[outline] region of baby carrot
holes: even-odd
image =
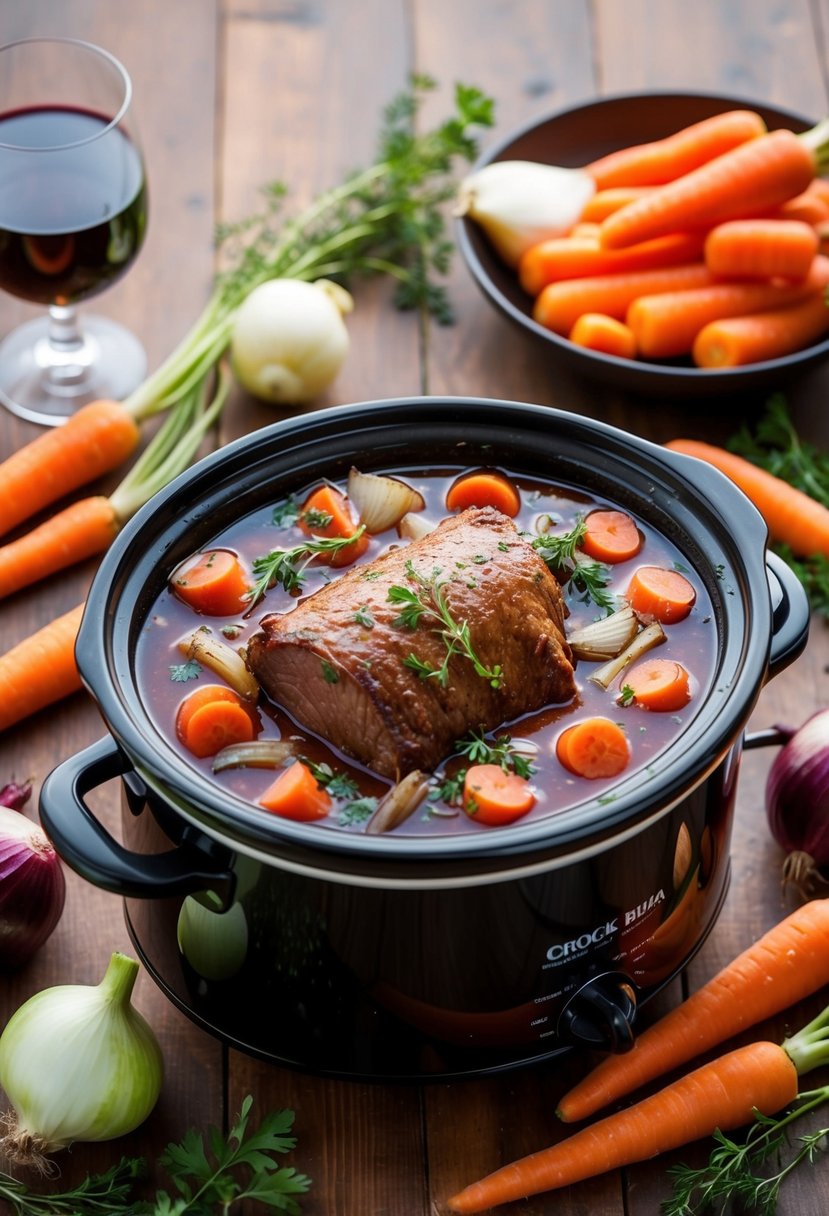
[[[46,430],[33,441],[19,448],[0,464],[0,536],[48,505],[80,486],[115,468],[134,452],[140,436],[139,428],[132,414],[116,401],[101,400],[90,403],[69,417],[63,425]]]
[[[734,482],[754,504],[764,518],[772,540],[786,544],[796,555],[804,557],[820,554],[829,557],[829,509],[815,499],[747,460],[718,446],[687,439],[676,439],[665,444],[668,448],[705,461],[717,468]]]
[[[635,336],[639,353],[648,358],[664,358],[690,353],[697,335],[708,323],[728,317],[747,315],[799,303],[823,289],[829,281],[829,259],[821,255],[815,257],[807,276],[801,283],[787,284],[764,282],[711,282],[704,286],[652,294],[645,292],[631,302],[624,318]]]
[[[482,471],[464,475],[453,483],[446,495],[446,508],[450,511],[460,511],[470,507],[493,507],[511,518],[517,515],[521,506],[520,494],[512,482],[501,473]]]
[[[301,508],[298,525],[306,534],[326,538],[347,538],[353,536],[358,528],[352,517],[346,497],[335,488],[326,484],[311,493]],[[336,567],[348,566],[365,553],[369,543],[369,536],[363,532],[353,543],[325,556],[326,564]]]
[[[695,364],[701,368],[731,368],[778,358],[794,353],[812,344],[829,332],[829,309],[822,292],[798,303],[772,310],[758,312],[748,316],[733,316],[710,322],[699,332],[693,344],[692,355]]]
[[[688,579],[676,570],[654,566],[642,566],[632,576],[625,594],[628,602],[637,614],[655,619],[662,624],[670,624],[684,619],[690,612],[696,598],[695,589]]]
[[[602,353],[630,359],[635,358],[637,351],[635,337],[633,333],[625,323],[615,318],[599,313],[585,313],[577,319],[568,337],[573,344]]]
[[[690,699],[690,684],[688,671],[678,661],[662,658],[651,658],[635,664],[627,670],[623,678],[625,689],[629,689],[634,703],[655,712],[676,712],[684,707]]]
[[[197,612],[208,615],[227,616],[242,613],[246,607],[245,597],[250,589],[250,581],[237,555],[230,550],[216,549],[198,554],[196,560],[191,559],[173,573],[170,584],[175,594]]]
[[[595,238],[570,235],[546,240],[532,246],[522,255],[518,270],[521,286],[528,294],[535,296],[550,282],[687,264],[699,260],[703,250],[703,236],[698,233],[674,233],[621,250],[605,250]]]
[[[566,1123],[581,1120],[645,1084],[713,1048],[734,1035],[797,1003],[829,982],[829,900],[823,899],[801,905],[659,1021],[644,1030],[638,1037],[632,1050],[623,1056],[607,1057],[560,1100],[557,1113]]]
[[[814,227],[829,219],[829,202],[813,188],[819,179],[815,179],[805,191],[791,199],[787,200],[769,214],[769,218],[776,218],[786,220],[797,220],[808,224]]]
[[[661,185],[684,175],[733,148],[766,133],[766,125],[758,114],[745,110],[733,110],[714,115],[693,124],[662,139],[617,150],[593,162],[586,167],[600,192],[613,187]]]
[[[330,797],[317,781],[308,767],[300,761],[296,761],[279,775],[258,800],[260,805],[281,817],[302,821],[310,821],[323,818],[328,814],[332,801]]]
[[[475,821],[490,826],[498,826],[511,823],[529,812],[535,803],[535,796],[527,779],[512,772],[507,772],[497,764],[469,766],[464,779],[463,806],[466,813]]]
[[[828,125],[823,123],[801,136],[785,129],[775,130],[740,145],[659,188],[645,198],[633,202],[608,217],[602,224],[601,241],[609,249],[623,248],[671,232],[706,229],[725,220],[760,214],[804,191],[823,166]]]
[[[84,606],[79,605],[67,613],[53,620],[0,657],[0,730],[5,729],[47,706],[81,689],[82,683],[75,663],[74,646]]]
[[[535,321],[542,326],[567,337],[580,316],[586,313],[600,313],[624,321],[629,307],[636,298],[642,295],[658,294],[708,286],[714,281],[706,266],[700,263],[576,279],[549,284],[542,289],[534,304],[532,314]]]
[[[756,218],[730,221],[714,227],[705,238],[704,260],[713,274],[724,277],[783,278],[796,280],[805,278],[818,251],[819,239],[812,225],[794,219]]]
[[[50,574],[105,551],[120,528],[110,500],[102,495],[80,500],[14,541],[0,547],[0,598],[4,598]]]
[[[449,1199],[447,1208],[454,1213],[477,1213],[509,1201],[564,1187],[625,1165],[644,1160],[719,1131],[728,1131],[750,1123],[757,1111],[769,1117],[791,1104],[798,1092],[798,1070],[784,1047],[762,1040],[740,1048],[702,1066],[635,1105],[611,1115],[561,1141],[499,1169]],[[612,1058],[626,1061],[632,1053]]]
[[[556,755],[562,765],[575,775],[591,779],[606,778],[619,775],[628,765],[630,758],[630,745],[624,730],[616,723],[606,718],[597,716],[585,719],[567,728],[558,739],[556,746]]]
[[[644,541],[633,518],[624,511],[599,509],[589,512],[584,519],[584,532],[580,544],[585,553],[596,560],[612,564],[628,560],[638,553]]]
[[[619,186],[598,190],[587,202],[582,212],[582,221],[599,224],[608,216],[634,200],[644,197],[653,190],[654,186]]]

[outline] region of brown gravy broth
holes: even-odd
[[[690,672],[692,698],[680,713],[656,712],[635,705],[619,705],[619,679],[606,692],[587,678],[600,664],[579,660],[576,665],[577,696],[568,704],[551,706],[488,734],[488,741],[502,733],[529,744],[535,807],[518,823],[538,820],[588,800],[612,798],[612,786],[647,768],[678,737],[705,700],[710,687],[717,651],[716,624],[711,602],[703,582],[678,548],[639,518],[635,520],[645,540],[636,557],[607,567],[609,592],[622,597],[634,571],[643,564],[678,569],[695,586],[696,602],[686,619],[664,627],[668,639],[644,656],[676,659]],[[186,763],[200,769],[220,786],[254,805],[276,778],[278,771],[239,767],[213,774],[211,758],[197,759],[176,737],[175,716],[183,699],[201,685],[220,681],[206,668],[191,680],[175,680],[170,673],[185,661],[176,643],[203,624],[235,648],[243,647],[264,614],[289,612],[298,598],[274,586],[246,617],[200,617],[168,588],[162,593],[147,619],[137,647],[136,672],[143,699],[157,725]],[[360,790],[352,799],[336,799],[328,816],[315,822],[314,829],[365,832],[367,804],[359,805],[359,799],[378,799],[391,788],[390,783],[367,771],[306,730],[263,696],[260,700],[261,739],[292,739],[303,757],[354,778]],[[577,720],[599,714],[622,725],[631,744],[631,761],[620,777],[589,779],[571,775],[556,758],[556,738]],[[567,531],[592,509],[617,507],[567,487],[506,473],[521,493],[522,507],[514,521],[520,532]],[[252,512],[212,539],[203,549],[233,549],[249,571],[254,559],[276,549],[289,549],[301,543],[306,535],[294,524],[286,527],[274,522],[284,501]],[[459,805],[449,805],[436,796],[440,785],[470,761],[453,755],[435,772],[433,792],[393,834],[414,835],[498,831],[473,820]],[[425,501],[424,516],[435,524],[448,514],[444,505],[447,490],[464,470],[413,471],[396,469],[386,471],[418,489]],[[564,584],[564,598],[569,610],[567,634],[607,614]],[[346,571],[311,563],[301,595],[306,596]],[[392,531],[372,537],[360,564],[369,563],[395,545],[407,544]],[[299,507],[320,482],[293,496]]]

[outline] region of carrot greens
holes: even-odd
[[[829,509],[829,452],[825,452],[800,437],[790,415],[785,397],[778,392],[767,401],[764,414],[757,423],[753,433],[746,424],[727,442],[728,449],[807,494]],[[776,544],[774,548],[793,570],[805,587],[813,609],[829,619],[829,558],[819,553],[806,558],[797,558],[788,545]]]
[[[740,1205],[740,1210],[771,1216],[775,1213],[782,1184],[802,1161],[812,1163],[825,1148],[829,1128],[825,1127],[800,1135],[786,1162],[780,1157],[788,1145],[788,1128],[797,1120],[829,1100],[829,1085],[798,1094],[798,1102],[777,1118],[755,1112],[755,1120],[742,1140],[732,1139],[719,1130],[714,1132],[715,1146],[707,1163],[701,1167],[691,1167],[681,1164],[669,1170],[674,1180],[672,1197],[662,1205],[663,1216],[693,1216],[712,1210],[723,1211],[732,1200]],[[829,1056],[829,1009],[825,1009],[819,1016],[782,1044],[800,1074],[826,1063]],[[772,1157],[776,1158],[777,1169],[772,1174],[761,1169]]]

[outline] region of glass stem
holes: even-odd
[[[45,356],[49,378],[57,390],[82,383],[88,378],[94,354],[79,325],[78,310],[72,305],[51,305],[48,310],[49,320]]]

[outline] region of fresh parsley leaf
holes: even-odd
[[[300,509],[293,496],[290,496],[286,501],[273,508],[271,519],[272,524],[278,527],[286,528],[295,524],[299,520]]]
[[[193,658],[181,664],[173,665],[169,666],[170,677],[173,682],[187,682],[191,680],[197,679],[203,669],[201,665]]]
[[[317,782],[333,797],[340,799],[353,799],[359,791],[358,783],[346,773],[336,772],[326,763],[317,763],[302,755],[301,761],[311,772]]]
[[[303,513],[300,518],[302,523],[310,529],[323,529],[333,522],[333,517],[330,513],[320,509],[311,508]]]
[[[629,684],[623,684],[618,698],[618,703],[622,706],[628,706],[634,701],[635,697],[634,689]]]
[[[341,826],[350,826],[363,823],[377,810],[378,800],[375,796],[364,796],[364,797],[350,801],[343,808],[339,816],[339,822]]]
[[[586,531],[586,524],[583,517],[579,517],[573,528],[564,533],[555,533],[548,531],[532,539],[532,545],[555,575],[575,597],[584,602],[593,602],[608,612],[614,611],[615,597],[606,590],[610,580],[610,571],[606,565],[586,557],[579,548]]]
[[[332,685],[339,683],[340,678],[339,674],[332,664],[327,659],[322,659],[321,662],[322,671],[325,682]]]
[[[509,734],[503,734],[491,743],[486,740],[482,732],[478,733],[472,731],[467,739],[458,741],[455,746],[455,751],[466,757],[472,765],[487,764],[499,765],[506,772],[512,772],[521,777],[528,778],[536,771],[531,762],[514,747]]]
[[[271,587],[281,585],[286,592],[299,592],[306,579],[306,568],[317,555],[333,555],[358,540],[366,530],[361,524],[350,537],[314,537],[288,550],[272,550],[268,554],[254,558],[251,567],[256,581],[245,597],[252,608]]]
[[[432,801],[441,801],[451,805],[458,805],[462,798],[463,790],[467,769],[462,767],[451,776],[447,777],[429,792],[428,799]]]
[[[368,605],[362,605],[354,614],[353,620],[367,629],[372,629],[375,625],[375,621],[368,609]]]

